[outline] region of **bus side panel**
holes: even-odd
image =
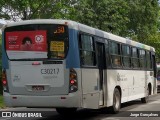
[[[82,84],[83,100],[83,108],[87,108],[98,109],[99,107],[99,100],[100,96],[99,85],[99,70],[97,69],[92,69],[82,68]]]
[[[156,94],[157,94],[157,80],[154,76],[154,72],[152,71],[147,71],[147,77],[146,75],[147,79],[147,86],[145,87],[148,87],[148,84],[151,83],[151,95]]]
[[[121,97],[122,99],[121,100],[122,104],[123,102],[127,102],[128,98],[129,89],[128,88],[128,81],[126,81],[125,77],[128,77],[125,75],[129,73],[127,72],[126,74],[126,71],[122,71],[117,69],[113,69],[111,70],[107,70],[107,94],[108,92],[107,96],[107,100],[106,103],[107,101],[107,106],[112,106],[113,104],[113,98],[114,90],[116,86],[120,87],[121,91],[119,92],[122,92]]]
[[[126,70],[118,70],[114,69],[116,70],[108,70],[107,83],[108,83],[107,88],[108,93],[107,100],[107,106],[112,106],[113,104],[113,93],[114,89],[116,86],[120,86],[121,92],[121,103],[122,103],[133,100],[145,97],[146,95],[146,91],[149,83],[151,83],[151,92],[153,95],[153,90],[154,78],[151,71],[132,70],[127,70],[127,73]]]
[[[2,32],[2,69],[8,69],[9,68],[7,55],[5,51],[4,38],[4,32]]]
[[[68,54],[66,60],[66,68],[80,68],[80,62],[79,51],[78,47],[79,49],[78,44],[78,31],[77,30],[69,29],[69,49]]]
[[[131,84],[128,84],[132,86],[131,89],[133,89],[129,92],[129,96],[128,101],[144,97],[145,95],[145,89],[147,85],[147,81],[146,77],[147,75],[147,71],[133,70],[134,71],[130,71],[130,77],[132,81]]]

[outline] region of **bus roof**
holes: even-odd
[[[155,49],[152,47],[135,41],[115,35],[111,33],[106,32],[92,27],[86,25],[73,21],[69,20],[53,19],[36,19],[32,20],[28,20],[16,22],[9,23],[5,26],[8,27],[20,25],[31,24],[65,24],[69,26],[69,28],[75,29],[84,32],[94,35],[108,39],[123,43],[137,47],[151,51],[155,52]]]

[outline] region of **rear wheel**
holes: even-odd
[[[121,105],[121,96],[119,90],[116,88],[115,88],[113,96],[113,101],[112,112],[114,113],[118,113],[120,109]]]
[[[68,114],[76,112],[77,108],[56,108],[56,110],[59,114],[64,115],[68,115]]]
[[[141,99],[142,104],[143,103],[147,103],[149,100],[149,92],[150,90],[148,86],[146,93],[147,91],[146,95],[147,93],[147,96],[142,98]]]

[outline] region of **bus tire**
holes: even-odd
[[[119,112],[119,111],[121,107],[121,98],[120,91],[116,88],[114,89],[113,100],[113,106],[111,108],[112,113],[114,113],[114,114]]]
[[[147,103],[149,100],[149,91],[150,91],[148,86],[146,93],[147,91],[147,96],[142,98],[141,99],[142,104],[143,103]]]
[[[70,115],[70,113],[75,113],[77,109],[78,108],[56,108],[56,110],[59,114],[64,115]]]

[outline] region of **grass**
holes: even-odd
[[[5,108],[6,107],[3,101],[3,97],[4,96],[0,95],[0,109]]]

